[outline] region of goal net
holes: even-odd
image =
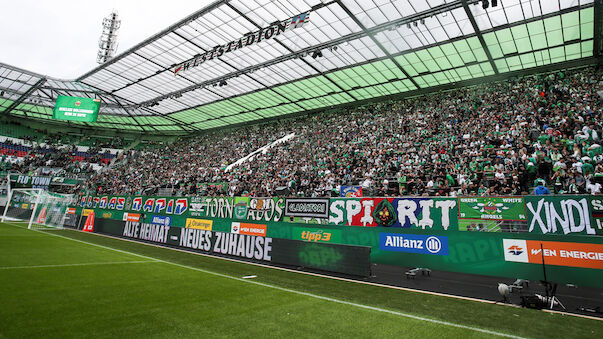
[[[12,189],[9,193],[8,201],[2,217],[2,221],[6,221],[27,222],[28,228],[45,229],[51,228],[56,229],[63,228],[67,208],[70,201],[70,196],[53,193],[40,189]]]

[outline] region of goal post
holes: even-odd
[[[28,222],[28,229],[59,229],[63,228],[67,209],[72,197],[68,195],[63,195],[49,192],[42,189],[34,188],[29,188],[25,189],[14,189],[10,190],[7,203],[2,216],[2,221]]]

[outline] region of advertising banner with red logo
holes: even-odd
[[[550,265],[599,269],[603,269],[603,244],[543,241],[515,239],[503,239],[505,261],[542,264],[543,258],[546,265]]]
[[[231,229],[231,233],[258,236],[265,237],[267,232],[267,225],[263,224],[254,224],[248,223],[232,222]]]
[[[95,214],[93,210],[92,212],[88,214],[83,228],[82,231],[87,232],[94,232],[94,226]]]
[[[124,221],[135,222],[139,222],[140,220],[140,214],[126,212],[126,213],[123,214],[123,216],[122,220]]]

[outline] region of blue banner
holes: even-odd
[[[425,254],[436,255],[449,255],[448,240],[448,236],[436,236],[413,234],[387,233],[380,233],[380,250]]]
[[[162,225],[166,226],[170,226],[172,221],[171,217],[167,216],[153,216],[152,219],[151,223],[154,224]]]

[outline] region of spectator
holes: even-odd
[[[534,195],[549,195],[550,193],[550,191],[545,186],[545,181],[543,180],[539,180],[539,184],[538,185],[534,190]]]

